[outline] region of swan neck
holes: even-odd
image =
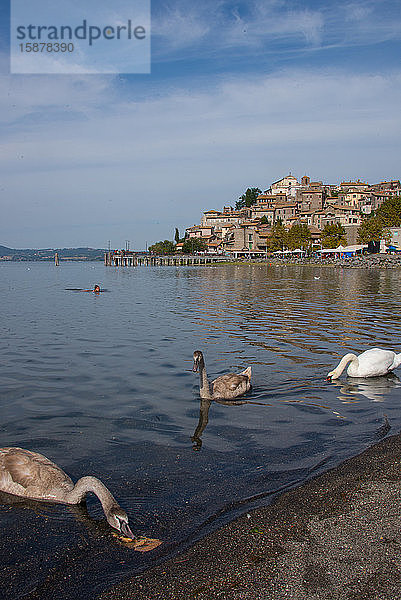
[[[400,366],[401,364],[401,353],[397,353],[394,360],[394,366],[392,368],[394,369]]]
[[[334,371],[337,378],[338,377],[342,374],[342,373],[348,364],[349,363],[351,362],[355,363],[355,367],[358,367],[359,362],[358,358],[355,354],[351,353],[348,353],[343,357],[338,365]]]
[[[210,387],[208,379],[204,361],[203,356],[202,356],[199,362],[199,366],[200,388],[200,397],[210,399],[211,397]]]
[[[79,479],[72,490],[68,494],[66,499],[69,503],[76,504],[82,500],[88,492],[94,493],[98,498],[102,505],[103,510],[107,516],[112,507],[118,505],[114,497],[103,483],[95,477],[87,476]]]

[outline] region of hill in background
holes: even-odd
[[[13,249],[0,245],[0,260],[23,261],[35,261],[54,260],[55,254],[57,252],[60,260],[103,260],[104,258],[105,249],[82,248],[61,248],[54,249],[50,248],[42,249]]]

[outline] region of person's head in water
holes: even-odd
[[[97,283],[94,287],[93,292],[95,293],[99,293],[100,291],[100,287]]]

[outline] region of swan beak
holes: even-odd
[[[326,378],[326,380],[327,382],[331,382],[332,380],[332,376],[330,375],[329,374]]]
[[[129,526],[128,523],[124,522],[122,522],[121,525],[121,532],[124,536],[132,539],[136,539]]]
[[[197,372],[198,368],[198,363],[194,361],[192,369],[193,372]]]

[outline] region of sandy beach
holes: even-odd
[[[203,539],[184,553],[138,576],[123,582],[100,596],[100,600],[179,600],[229,599],[234,600],[336,600],[396,600],[401,598],[401,523],[400,518],[401,492],[401,434],[384,439],[336,468],[279,497],[272,505],[248,513]]]

